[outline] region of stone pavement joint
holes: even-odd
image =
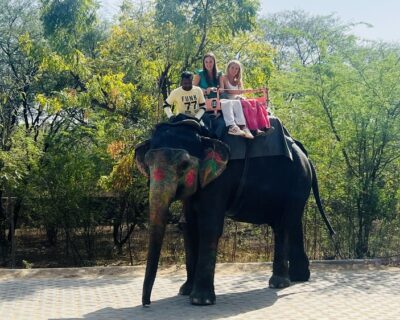
[[[239,264],[218,264],[215,281],[217,305],[202,307],[189,305],[188,297],[177,295],[180,285],[186,280],[183,266],[161,269],[157,276],[153,290],[151,307],[143,308],[141,304],[141,295],[144,272],[144,267],[119,267],[60,269],[0,270],[0,320],[51,319],[70,319],[132,319],[136,320],[159,319],[167,320],[214,319],[276,319],[295,320],[348,319],[369,319],[400,320],[400,268],[380,265],[363,261],[349,261],[337,263],[329,263],[315,262],[311,264],[311,278],[309,282],[292,284],[289,288],[277,290],[266,287],[271,273],[271,265],[267,263]]]

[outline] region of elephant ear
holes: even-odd
[[[149,169],[145,163],[144,159],[146,154],[150,148],[150,140],[146,140],[135,147],[135,162],[137,167],[142,174],[148,178],[149,178]]]
[[[199,177],[201,187],[204,187],[219,176],[225,169],[230,156],[229,148],[226,144],[218,140],[204,137],[201,137],[202,143],[204,150],[204,157],[201,162],[200,160]]]

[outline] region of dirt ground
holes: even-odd
[[[44,229],[19,229],[16,233],[16,254],[15,259],[17,268],[58,268],[104,266],[118,266],[141,265],[146,262],[148,239],[148,233],[146,229],[135,229],[131,237],[130,243],[124,245],[121,252],[114,246],[112,227],[100,227],[91,235],[92,241],[89,245],[84,233],[78,230],[71,239],[70,243],[67,247],[65,236],[59,231],[56,243],[50,246]],[[220,241],[218,261],[223,263],[236,262],[266,262],[271,261],[273,252],[273,241],[268,229],[251,229],[256,231],[251,233],[245,228],[238,229],[235,225],[232,229],[228,227]],[[169,225],[167,230],[160,260],[160,264],[166,266],[184,263],[184,254],[183,237],[177,225]],[[0,256],[0,267],[10,267],[11,256],[2,261]]]

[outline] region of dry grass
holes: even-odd
[[[140,265],[145,263],[148,243],[148,233],[146,229],[136,228],[131,236],[130,243],[123,246],[122,254],[118,253],[113,243],[112,228],[108,226],[97,227],[91,236],[92,240],[91,257],[86,246],[82,230],[76,230],[71,238],[73,244],[69,247],[67,252],[65,234],[59,232],[56,244],[51,247],[47,242],[45,230],[39,229],[18,229],[16,235],[16,262],[18,268],[31,267],[35,268],[46,267],[63,267],[125,265]],[[237,223],[227,219],[225,226],[224,233],[220,240],[218,258],[218,262],[262,262],[271,261],[273,257],[273,240],[271,228],[264,226],[255,226],[243,223]],[[184,250],[183,239],[180,229],[175,225],[168,225],[160,260],[160,265],[184,264]],[[313,257],[321,258],[320,254],[313,253]],[[10,265],[8,260],[3,266]]]

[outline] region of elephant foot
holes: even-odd
[[[196,305],[204,306],[207,305],[211,305],[215,304],[216,300],[216,297],[214,291],[202,291],[204,292],[193,290],[191,294],[190,295],[190,300],[191,304]]]
[[[190,294],[192,291],[193,287],[193,283],[192,283],[188,281],[187,281],[180,287],[179,291],[179,295],[190,295]]]
[[[142,305],[143,307],[147,307],[150,306],[151,303],[150,298],[142,298]]]
[[[269,287],[272,288],[285,288],[290,286],[290,281],[287,277],[283,277],[275,275],[271,275],[273,276],[269,279]]]
[[[289,269],[289,273],[290,281],[301,282],[308,281],[310,277],[310,271],[307,267],[306,269]]]

